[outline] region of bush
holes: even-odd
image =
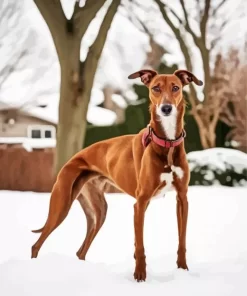
[[[191,152],[187,154],[187,158],[189,162],[191,172],[191,176],[190,185],[211,185],[218,184],[228,186],[247,186],[247,154],[237,150],[224,148],[213,148],[211,149]]]

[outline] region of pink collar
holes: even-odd
[[[168,140],[161,138],[156,135],[154,131],[150,125],[148,125],[148,130],[144,132],[144,133],[142,137],[142,143],[145,148],[146,148],[151,141],[155,142],[158,145],[162,147],[167,148],[175,147],[182,143],[185,137],[186,137],[186,133],[184,129],[181,134],[180,137],[175,140]]]

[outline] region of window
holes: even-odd
[[[50,139],[55,138],[56,134],[56,131],[54,126],[46,125],[30,125],[27,130],[27,134],[29,138],[38,139],[45,139],[43,138]]]
[[[34,138],[41,138],[41,130],[37,129],[32,129],[31,132],[31,137]]]
[[[52,138],[52,134],[51,130],[45,130],[45,138]]]

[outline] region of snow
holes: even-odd
[[[112,101],[116,103],[117,105],[123,109],[127,108],[127,103],[124,99],[123,96],[117,94],[113,94],[112,97]]]
[[[50,148],[54,148],[56,145],[56,139],[48,138],[37,139],[25,137],[0,137],[0,144],[22,144],[22,145],[26,150],[30,152],[34,149]]]
[[[127,90],[125,93],[125,97],[130,101],[136,101],[138,99],[138,95],[131,89]]]
[[[231,149],[225,148],[212,148],[208,149],[199,151],[194,151],[187,154],[187,158],[190,163],[190,169],[193,170],[197,166],[209,166],[210,170],[214,170],[218,169],[224,172],[230,164],[238,174],[242,173],[244,169],[247,169],[247,154],[238,150]]]
[[[87,116],[87,120],[91,123],[98,126],[112,125],[115,121],[117,117],[115,112],[112,111],[101,107],[96,107],[98,106],[93,107],[89,105],[88,110]]]
[[[32,106],[28,105],[23,107],[21,111],[31,116],[47,121],[51,123],[56,124],[58,123],[58,113],[59,99],[58,95],[50,95],[45,97],[47,98],[42,102],[47,107]]]
[[[176,265],[177,235],[176,212],[176,200],[174,192],[167,193],[166,198],[152,201],[146,213],[145,228],[145,243],[147,259],[147,281],[143,283],[135,283],[132,276],[134,265],[133,252],[134,248],[133,213],[134,199],[123,194],[110,194],[106,195],[109,207],[106,221],[91,247],[86,262],[78,260],[75,255],[82,243],[86,229],[86,221],[78,202],[74,203],[68,216],[59,228],[55,230],[45,243],[37,259],[30,260],[31,245],[37,240],[38,235],[31,233],[31,229],[37,229],[43,225],[47,216],[49,198],[49,194],[41,194],[30,192],[18,192],[0,191],[0,225],[1,241],[0,264],[0,295],[8,296],[55,295],[65,296],[70,295],[100,295],[105,292],[109,295],[181,295],[222,296],[235,295],[242,296],[246,295],[247,259],[247,240],[245,235],[247,226],[246,213],[247,201],[245,188],[230,188],[218,186],[210,187],[200,187],[194,186],[189,188],[189,214],[187,240],[187,260],[190,271],[177,270]]]

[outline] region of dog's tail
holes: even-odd
[[[32,230],[33,233],[40,233],[48,227],[48,228],[53,224],[60,224],[60,223],[66,215],[70,208],[75,198],[76,198],[72,192],[74,184],[83,171],[88,170],[88,166],[82,157],[80,152],[74,156],[70,161],[68,161],[60,171],[57,177],[57,179],[53,187],[51,195],[48,216],[47,220],[45,224],[42,228],[36,230]]]
[[[44,227],[41,228],[37,230],[32,230],[33,233],[41,233],[43,231]]]

